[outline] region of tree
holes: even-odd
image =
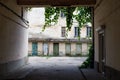
[[[92,21],[91,16],[91,8],[89,7],[46,7],[45,10],[45,24],[43,28],[43,30],[47,27],[51,25],[51,22],[53,24],[57,24],[60,13],[61,12],[65,14],[66,18],[66,27],[68,31],[70,31],[73,23],[73,19],[77,20],[77,21],[79,24],[79,30],[81,30],[81,29],[85,23],[90,22]],[[75,11],[76,14],[74,14]]]

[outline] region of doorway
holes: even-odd
[[[48,43],[43,43],[43,55],[47,56],[48,54],[49,48],[48,47]]]
[[[32,45],[32,56],[37,56],[38,54],[38,43],[37,42],[33,42]]]
[[[105,35],[104,30],[101,30],[99,33],[99,72],[103,73],[104,75],[105,69],[105,55],[106,57],[105,52]]]
[[[65,49],[66,53],[66,55],[69,55],[67,56],[71,55],[71,44],[70,43],[66,43]]]
[[[54,56],[58,56],[59,54],[59,43],[54,43],[53,46],[53,50]]]
[[[81,54],[82,52],[82,44],[81,43],[77,43],[76,46],[76,54]]]

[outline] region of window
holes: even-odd
[[[75,27],[75,35],[73,36],[78,37],[80,34],[80,32],[78,27]]]
[[[62,27],[61,32],[62,35],[60,36],[65,37],[66,32],[66,28],[64,27]]]
[[[92,28],[91,27],[87,27],[87,37],[92,37]]]
[[[62,11],[60,15],[63,19],[65,16],[65,15]]]

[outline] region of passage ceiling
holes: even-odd
[[[95,5],[96,1],[97,0],[17,0],[17,4],[20,5],[42,5],[40,6],[44,5],[55,6],[79,6],[77,5],[82,6],[91,6]]]

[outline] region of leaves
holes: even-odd
[[[45,24],[43,28],[44,31],[45,27],[50,26],[52,24],[50,23],[56,24],[58,20],[60,12],[60,8],[54,7],[46,7],[45,10]]]
[[[67,30],[69,30],[70,32],[73,23],[73,19],[74,19],[78,22],[79,26],[79,29],[80,31],[84,24],[86,24],[87,22],[91,22],[91,8],[89,7],[46,7],[45,10],[45,24],[43,30],[47,27],[52,25],[50,24],[55,24],[53,25],[57,24],[59,18],[60,12],[63,12],[65,14],[66,18],[66,26]],[[76,11],[76,14],[73,13]]]
[[[70,32],[73,22],[73,12],[75,11],[75,7],[67,7],[66,10],[66,19],[67,25],[66,23],[67,27],[67,31],[68,29]]]

